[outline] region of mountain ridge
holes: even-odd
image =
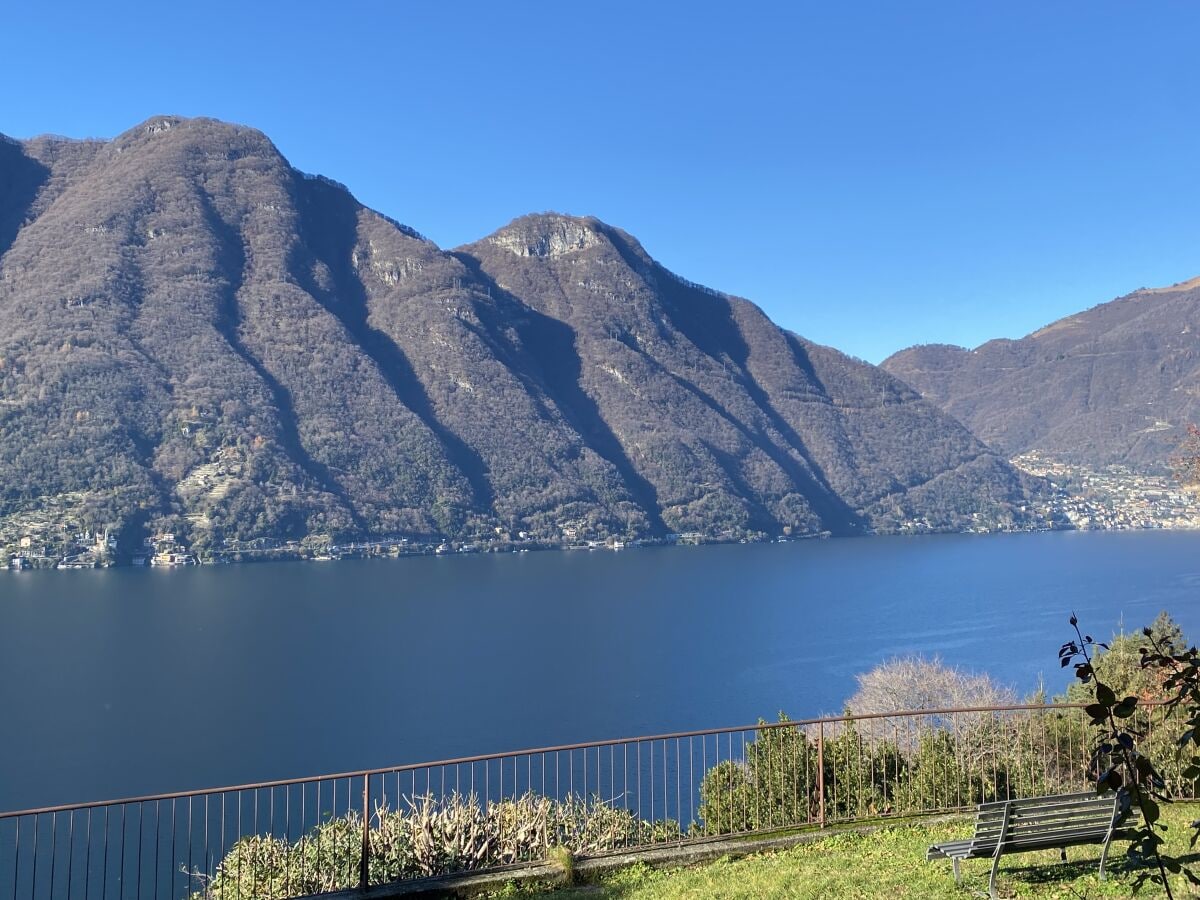
[[[200,549],[313,535],[466,537],[522,531],[547,541],[564,533],[655,537],[674,530],[729,536],[834,533],[1020,524],[1040,486],[1012,469],[959,425],[880,370],[783,331],[749,301],[694,284],[660,266],[633,236],[598,219],[551,213],[523,215],[478,241],[445,251],[414,229],[362,205],[337,181],[296,171],[262,131],[212,120],[159,115],[106,142],[37,139],[0,144],[0,315],[13,326],[0,342],[0,500],[11,516],[39,509],[88,527],[113,526],[128,546],[146,532],[177,531]]]
[[[1200,415],[1200,277],[1162,288],[1144,288],[1059,319],[1018,339],[994,339],[972,349],[942,345],[919,345],[894,353],[880,365],[966,425],[981,438],[1007,455],[1036,451],[1073,463],[1090,466],[1124,465],[1154,473],[1166,472],[1189,424]]]

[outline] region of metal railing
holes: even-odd
[[[0,813],[0,899],[169,900],[191,896],[225,900],[289,897],[463,871],[480,871],[543,859],[554,845],[588,856],[751,833],[955,811],[989,800],[1086,789],[1092,738],[1079,705],[1017,706],[935,710],[791,721],[584,743],[291,780]],[[1158,712],[1142,711],[1148,743],[1163,738]],[[1195,785],[1168,770],[1169,786],[1175,794],[1195,797]]]

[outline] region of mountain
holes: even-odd
[[[1144,289],[1060,320],[1018,340],[992,340],[973,350],[943,345],[916,346],[885,359],[881,366],[967,425],[978,436],[1007,455],[1036,450],[1073,463],[1094,466],[1119,464],[1146,471],[1163,472],[1184,436],[1187,424],[1200,419],[1200,282],[1200,278],[1166,288]]]
[[[180,531],[201,550],[254,540],[395,535],[462,538],[521,530],[538,539],[558,540],[569,526],[578,537],[696,531],[715,536],[893,530],[919,519],[933,529],[1020,522],[1028,499],[1040,490],[954,421],[889,374],[778,328],[753,304],[689,283],[658,265],[630,235],[595,220],[550,214],[525,217],[474,244],[447,253],[412,229],[362,206],[337,182],[300,173],[256,130],[210,120],[156,117],[108,142],[47,138],[0,142],[0,537],[30,524],[117,528],[127,546],[149,531]]]

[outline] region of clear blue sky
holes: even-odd
[[[155,114],[207,115],[257,126],[299,167],[344,181],[362,201],[411,225],[447,248],[480,237],[526,211],[554,210],[596,216],[633,232],[663,264],[693,280],[751,298],[786,328],[875,362],[910,343],[941,341],[972,346],[994,336],[1020,336],[1051,320],[1140,287],[1168,284],[1200,274],[1200,2],[1044,2],[629,3],[359,2],[57,3],[9,3],[0,33],[0,132],[21,138],[44,132],[110,137]]]

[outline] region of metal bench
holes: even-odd
[[[989,897],[996,898],[997,868],[1002,854],[1059,848],[1065,861],[1065,847],[1103,843],[1099,871],[1100,880],[1104,880],[1106,859],[1113,835],[1129,815],[1129,802],[1125,793],[1080,793],[991,802],[978,805],[973,837],[969,839],[935,845],[927,850],[927,861],[951,858],[956,883],[961,883],[960,861],[966,859],[991,858],[993,862],[989,882]]]

